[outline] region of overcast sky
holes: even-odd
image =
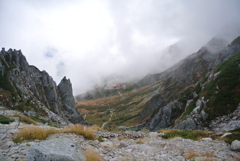
[[[21,49],[30,64],[36,66],[41,70],[45,70],[53,77],[57,85],[64,76],[71,79],[75,95],[90,89],[104,78],[115,75],[130,80],[143,77],[149,73],[159,72],[164,70],[179,60],[196,51],[214,36],[220,32],[226,25],[230,24],[239,25],[240,21],[240,0],[234,0],[136,0],[27,0],[0,0],[0,46],[5,48]],[[171,55],[165,48],[176,43],[181,44],[178,52]]]

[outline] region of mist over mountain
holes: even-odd
[[[114,75],[119,78],[119,82],[133,81],[138,80],[150,73],[154,73],[163,71],[187,56],[199,50],[209,40],[219,34],[226,39],[228,43],[238,34],[234,33],[239,29],[239,18],[240,12],[238,8],[240,4],[239,0],[223,1],[214,0],[208,1],[199,1],[195,2],[187,0],[174,1],[170,0],[159,1],[153,1],[149,0],[140,3],[135,0],[128,1],[124,0],[110,1],[106,0],[80,1],[73,0],[67,1],[63,0],[59,1],[54,0],[37,2],[33,1],[25,0],[20,1],[16,0],[2,0],[0,3],[0,18],[1,22],[0,29],[0,43],[2,47],[21,49],[28,59],[29,63],[38,66],[39,70],[47,70],[56,82],[60,82],[63,76],[70,77],[73,84],[73,91],[75,95],[88,91],[98,84],[102,84],[107,77]]]

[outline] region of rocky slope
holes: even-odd
[[[58,86],[49,74],[45,71],[41,71],[37,68],[35,66],[29,65],[25,57],[19,49],[19,51],[10,49],[7,51],[3,48],[0,53],[0,105],[4,106],[8,109],[18,110],[28,116],[43,119],[48,122],[52,123],[65,125],[70,122],[75,123],[80,123],[84,124],[86,123],[76,108],[74,98],[72,92],[72,86],[70,80],[64,77]]]
[[[82,137],[84,136],[68,133],[62,133],[50,135],[46,140],[48,141],[35,140],[19,143],[14,143],[12,140],[12,136],[18,132],[24,125],[21,122],[20,126],[16,126],[18,122],[13,122],[12,124],[6,125],[0,124],[0,159],[4,159],[6,161],[25,161],[23,160],[31,161],[37,155],[37,159],[42,161],[41,157],[46,158],[50,158],[53,160],[79,160],[77,152],[81,152],[79,156],[83,156],[86,149],[93,149],[93,153],[89,155],[99,154],[102,160],[109,161],[133,160],[138,161],[153,161],[157,160],[161,161],[198,160],[196,161],[210,160],[223,161],[227,160],[231,161],[235,161],[239,160],[240,152],[235,148],[240,148],[239,142],[234,146],[227,143],[222,140],[213,140],[210,138],[203,138],[197,141],[176,137],[172,139],[163,139],[163,133],[151,132],[132,132],[130,131],[114,133],[108,132],[96,132],[97,135],[102,138],[102,142],[95,140],[87,140]],[[220,136],[225,136],[228,134],[220,133]],[[40,128],[51,128],[47,126],[43,126]]]
[[[239,89],[240,91],[239,80],[240,70],[239,66],[240,62],[239,58],[240,44],[240,37],[238,37],[229,44],[224,40],[216,37],[211,40],[197,52],[190,55],[167,70],[161,73],[153,74],[147,76],[138,82],[121,91],[121,96],[116,95],[85,101],[78,101],[78,108],[88,115],[86,119],[93,123],[97,124],[105,122],[110,115],[110,109],[115,111],[112,118],[111,126],[117,126],[121,125],[138,127],[142,128],[146,128],[153,131],[163,128],[192,129],[207,129],[214,130],[211,125],[211,121],[214,121],[218,117],[227,116],[234,112],[237,108],[240,102],[239,97]],[[98,119],[95,121],[89,118],[94,115]],[[236,120],[240,119],[237,114]],[[231,127],[239,127],[234,125]]]
[[[222,46],[222,42],[215,39],[211,40],[208,44],[196,53],[191,55],[187,58],[178,64],[178,68],[173,68],[166,71],[168,73],[162,73],[161,77],[167,79],[174,84],[181,82],[184,84],[184,88],[180,88],[175,85],[171,88],[174,88],[176,93],[172,93],[170,99],[168,99],[167,104],[162,106],[156,105],[152,107],[146,106],[145,110],[150,110],[154,108],[161,110],[154,117],[150,119],[146,126],[149,130],[156,130],[162,128],[175,127],[173,128],[191,130],[196,129],[209,128],[209,122],[217,117],[229,114],[236,110],[240,102],[238,94],[240,88],[237,83],[239,79],[238,75],[240,71],[238,65],[240,62],[240,53],[238,52],[240,49],[240,37],[237,37],[228,47],[221,51],[222,48],[215,46]],[[171,118],[174,114],[179,116],[167,121],[168,124],[164,126],[161,120],[164,118]],[[174,102],[174,95],[176,101],[183,103],[177,107],[173,108],[171,104]],[[163,114],[161,113],[162,109],[168,110],[170,112]],[[168,90],[162,94],[162,95],[170,91]]]

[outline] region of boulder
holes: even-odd
[[[182,121],[177,125],[174,127],[175,129],[186,130],[195,130],[197,127],[193,119],[192,118],[188,118],[187,120]]]
[[[235,151],[239,151],[240,153],[240,141],[236,140],[232,142],[230,149]]]
[[[70,139],[66,138],[57,138],[53,139],[37,143],[31,146],[30,147],[27,152],[26,156],[26,160],[29,161],[33,161],[31,160],[38,161],[57,161],[61,160],[68,161],[86,161],[86,158],[84,153],[78,148],[74,145]]]
[[[205,141],[212,141],[212,138],[203,138],[200,140]]]
[[[105,148],[112,148],[113,147],[113,143],[111,142],[102,142],[99,144]]]

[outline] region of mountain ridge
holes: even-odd
[[[41,71],[36,67],[27,63],[26,57],[22,54],[21,50],[15,50],[9,49],[7,52],[3,47],[0,54],[0,73],[1,83],[0,90],[1,96],[0,100],[1,105],[2,105],[9,109],[16,110],[23,113],[28,116],[39,117],[50,122],[63,125],[70,123],[79,123],[86,124],[81,115],[77,110],[75,104],[74,98],[72,92],[72,86],[70,80],[65,77],[62,79],[58,86],[49,74],[45,71]]]
[[[96,123],[90,117],[97,117],[97,122],[100,123],[107,119],[109,110],[113,109],[116,111],[109,126],[111,127],[118,126],[122,123],[127,126],[132,126],[142,128],[146,128],[152,131],[158,130],[157,123],[161,122],[158,118],[168,117],[166,126],[161,126],[161,128],[165,128],[174,127],[183,129],[188,126],[196,129],[209,128],[209,121],[200,121],[207,116],[209,112],[207,109],[203,110],[204,107],[200,106],[200,113],[196,113],[200,118],[193,119],[188,116],[199,104],[203,105],[208,103],[197,94],[203,95],[202,91],[208,82],[200,82],[206,79],[212,79],[213,75],[217,75],[216,70],[217,65],[227,60],[229,56],[232,56],[240,50],[240,37],[238,37],[231,42],[228,46],[225,41],[215,37],[204,46],[197,52],[190,55],[162,73],[148,75],[138,82],[129,86],[125,90],[121,90],[122,96],[115,98],[118,95],[101,98],[106,100],[109,103],[97,104],[88,108],[88,103],[83,101],[78,101],[78,107],[80,111],[88,110],[89,114],[89,122]],[[163,116],[154,119],[158,114]],[[165,105],[170,107],[166,108],[164,113],[164,110]],[[181,107],[177,108],[180,103]],[[94,111],[90,109],[94,107]],[[121,123],[118,119],[122,119]],[[170,104],[175,101],[175,104]],[[169,115],[170,112],[174,115]],[[102,99],[96,99],[100,101]],[[80,105],[84,103],[84,106]],[[108,91],[103,91],[104,92],[110,92]],[[191,99],[193,100],[191,104]]]

